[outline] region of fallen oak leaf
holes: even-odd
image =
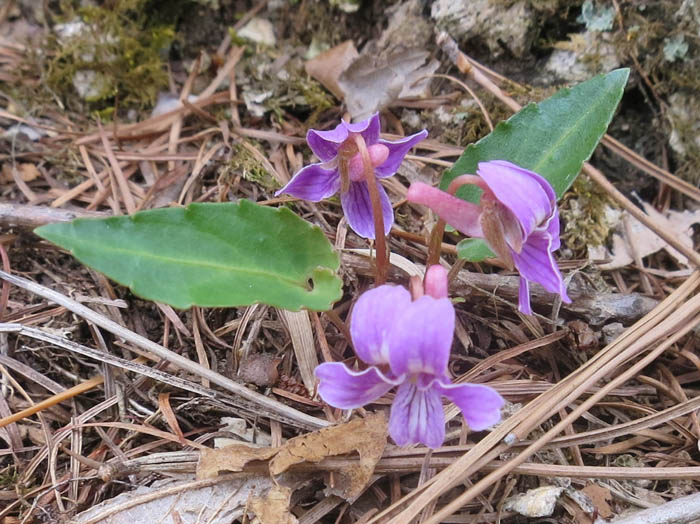
[[[263,497],[252,497],[249,508],[255,515],[256,519],[252,523],[267,524],[297,524],[298,520],[290,512],[290,501],[292,493],[292,489],[282,486],[274,486]]]
[[[323,52],[305,63],[305,70],[310,76],[318,81],[332,93],[338,100],[343,100],[344,96],[344,92],[338,84],[339,76],[360,56],[351,39]]]
[[[379,412],[341,424],[290,439],[278,448],[256,448],[240,444],[217,449],[201,449],[197,470],[197,478],[213,478],[222,471],[242,471],[249,462],[270,460],[269,471],[272,476],[280,475],[294,465],[307,462],[316,463],[327,457],[356,452],[360,455],[359,461],[351,464],[339,471],[334,472],[333,485],[329,487],[330,493],[349,499],[358,496],[369,481],[376,465],[383,453],[387,440],[388,425],[385,413]]]
[[[327,457],[346,454],[356,451],[360,454],[360,462],[348,466],[343,471],[337,472],[333,485],[329,489],[331,493],[349,499],[356,497],[370,480],[376,464],[381,457],[386,446],[388,426],[386,416],[382,411],[370,415],[363,419],[355,419],[347,423],[323,429],[291,439],[285,443],[270,462],[270,471],[272,475],[278,475],[294,465],[303,462],[319,462]]]
[[[613,512],[608,502],[612,500],[612,496],[609,489],[594,483],[592,483],[580,490],[590,498],[600,517],[607,519],[613,516]]]
[[[222,471],[238,472],[242,471],[247,464],[253,461],[263,461],[269,459],[278,453],[279,448],[264,448],[254,447],[244,444],[236,444],[217,449],[211,449],[207,448],[201,450],[197,467],[197,479],[204,479],[216,477]]]

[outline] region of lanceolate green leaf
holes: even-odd
[[[530,104],[507,120],[498,124],[492,133],[468,147],[450,170],[446,171],[441,182],[441,188],[445,189],[455,177],[464,174],[476,174],[478,163],[491,160],[506,160],[536,172],[548,179],[559,197],[570,187],[581,169],[583,163],[589,159],[598,143],[606,131],[621,98],[629,75],[629,69],[618,69],[605,75],[601,75],[571,88],[565,88],[538,104]],[[474,240],[467,244],[458,246],[459,257],[474,260],[494,255],[486,255],[488,248],[483,240]],[[464,186],[456,193],[459,197],[477,203],[482,192],[476,186]]]
[[[536,172],[548,179],[559,197],[565,192],[577,176],[584,162],[589,158],[608,127],[623,93],[629,73],[629,69],[618,69],[569,88],[564,88],[551,97],[537,104],[530,104],[506,121],[499,123],[493,132],[474,144],[467,147],[461,157],[442,179],[441,186],[444,190],[454,177],[464,174],[475,174],[479,162],[494,160],[506,160]],[[472,201],[478,201],[479,192],[469,192],[465,189],[457,194]]]
[[[260,302],[291,310],[297,310],[303,307],[314,310],[327,310],[341,295],[342,283],[335,273],[339,265],[339,259],[320,229],[302,220],[286,208],[276,209],[257,205],[247,200],[238,203],[208,204],[192,204],[185,208],[169,208],[142,212],[129,216],[100,219],[82,219],[40,227],[35,232],[40,236],[71,251],[80,261],[128,287],[144,298],[164,302],[179,308],[187,308],[193,305],[212,307],[242,306]]]

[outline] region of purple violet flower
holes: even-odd
[[[511,267],[516,267],[520,273],[519,310],[526,314],[532,314],[529,293],[529,281],[540,283],[548,292],[560,294],[564,302],[570,303],[562,277],[552,253],[560,247],[560,227],[555,193],[549,182],[538,174],[506,161],[496,160],[478,164],[477,176],[465,175],[456,178],[451,185],[475,184],[484,190],[479,205],[465,201],[450,194],[422,183],[412,183],[407,195],[409,201],[426,205],[446,222],[459,231],[469,236],[485,238],[491,248]]]
[[[424,294],[412,302],[409,292],[403,286],[383,285],[363,293],[353,308],[350,330],[357,357],[370,366],[362,371],[353,370],[341,363],[325,363],[318,366],[315,372],[320,381],[318,390],[323,400],[332,406],[343,409],[357,408],[378,399],[394,387],[399,386],[390,413],[389,432],[395,443],[402,446],[420,442],[433,449],[441,446],[445,436],[444,412],[441,397],[445,396],[459,407],[472,430],[482,430],[498,422],[504,400],[493,388],[478,384],[452,384],[447,371],[447,366],[454,334],[455,312],[452,304],[447,297],[447,272],[440,266],[432,266],[427,273]]]
[[[365,176],[361,156],[354,141],[354,135],[361,135],[366,144],[375,174],[378,179],[386,178],[395,174],[408,151],[428,135],[425,130],[397,141],[389,141],[380,138],[380,122],[378,112],[368,119],[357,123],[349,123],[342,121],[335,129],[328,131],[309,130],[306,138],[311,149],[321,162],[308,165],[298,171],[286,186],[277,191],[275,195],[286,193],[302,199],[316,202],[341,192],[341,203],[349,225],[360,236],[371,239],[376,238],[368,185]],[[384,219],[385,235],[389,232],[394,220],[391,203],[383,187],[378,183],[378,188]],[[340,163],[343,158],[347,160],[348,179],[344,185],[341,179]]]

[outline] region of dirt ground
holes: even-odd
[[[0,308],[0,522],[193,522],[329,523],[416,522],[505,523],[546,522],[581,524],[608,522],[697,492],[700,391],[698,242],[700,161],[700,4],[693,0],[492,0],[375,2],[358,0],[104,0],[6,0],[0,6],[0,254],[4,272],[25,280],[3,282]],[[492,431],[470,432],[452,405],[443,448],[395,447],[380,430],[391,394],[350,419],[322,402],[304,370],[309,361],[354,359],[345,324],[354,299],[372,285],[372,268],[358,251],[370,246],[348,228],[336,198],[314,204],[273,195],[313,156],[304,139],[307,129],[330,129],[341,119],[381,112],[384,133],[403,136],[427,128],[429,135],[385,185],[397,213],[388,248],[397,256],[389,280],[406,286],[412,269],[422,270],[434,215],[404,200],[409,184],[418,181],[435,184],[465,148],[513,113],[504,100],[460,70],[435,39],[445,30],[477,69],[520,105],[541,100],[563,88],[619,67],[631,68],[630,80],[608,135],[590,159],[614,189],[581,175],[560,202],[563,248],[556,254],[574,303],[565,305],[540,289],[533,290],[533,317],[517,312],[517,277],[492,260],[473,264],[456,259],[457,233],[446,233],[442,261],[452,270],[458,321],[449,369],[454,378],[491,385],[506,398],[505,421]],[[321,229],[341,254],[342,298],[331,311],[293,317],[271,306],[178,310],[142,299],[32,233],[33,228],[50,222],[204,202],[229,202],[243,198],[271,206],[285,205]],[[142,337],[204,366],[229,381],[222,385],[174,364],[143,343]],[[290,411],[270,412],[241,399],[240,387],[278,401]],[[209,448],[237,444],[234,464],[205,463]],[[327,433],[291,417],[292,412],[348,426]],[[46,400],[39,413],[10,417]],[[629,208],[644,210],[647,224],[635,220]]]

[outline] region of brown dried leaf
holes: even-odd
[[[591,484],[580,490],[590,498],[598,512],[598,515],[603,518],[607,519],[613,516],[613,511],[608,503],[612,498],[610,490],[597,484]]]
[[[344,99],[352,117],[357,119],[366,118],[375,112],[388,106],[399,98],[426,96],[429,92],[430,79],[425,77],[434,73],[439,66],[439,62],[431,60],[424,66],[429,57],[429,53],[420,49],[409,49],[381,58],[368,54],[363,54],[352,63],[338,78],[338,84],[344,95]]]
[[[292,489],[282,486],[273,486],[264,497],[252,497],[249,508],[255,515],[256,519],[252,523],[267,524],[297,524],[298,520],[290,513],[290,501]]]
[[[356,60],[359,55],[352,41],[348,40],[326,51],[307,61],[305,65],[305,70],[310,76],[318,81],[335,96],[340,100],[343,100],[344,94],[338,83],[338,79],[343,72]]]
[[[327,457],[345,454],[356,451],[360,454],[359,464],[347,466],[347,469],[337,474],[331,492],[347,499],[357,496],[368,482],[379,459],[382,455],[387,442],[387,421],[384,412],[379,412],[362,419],[356,419],[349,422],[297,437],[287,441],[270,463],[270,473],[277,476],[293,465],[303,462],[318,462]]]
[[[242,360],[239,369],[239,378],[245,382],[265,387],[271,386],[277,383],[279,377],[278,366],[282,359],[266,353],[252,353]]]
[[[16,166],[20,177],[25,182],[29,182],[34,180],[40,176],[40,173],[38,169],[34,164],[28,163],[21,163]],[[3,165],[2,172],[0,176],[0,181],[7,183],[13,182],[12,169],[12,165],[8,163]]]
[[[205,522],[212,524],[228,524],[243,516],[247,501],[264,494],[266,490],[275,490],[275,483],[266,475],[246,475],[215,482],[209,481],[159,481],[148,487],[140,486],[136,490],[124,493],[95,505],[75,516],[71,524],[124,524],[170,522],[180,522],[184,524],[197,524]],[[297,481],[294,486],[299,487],[303,482]]]
[[[199,460],[197,467],[197,478],[202,479],[215,477],[222,471],[226,471],[237,472],[242,471],[246,464],[252,461],[269,459],[277,453],[279,449],[273,448],[257,448],[241,444],[237,444],[218,449],[201,449]]]
[[[304,462],[318,462],[327,457],[359,452],[360,460],[356,463],[349,464],[343,471],[334,472],[333,485],[329,489],[330,493],[351,499],[359,495],[370,479],[386,445],[388,431],[386,416],[382,411],[360,419],[356,419],[344,424],[337,425],[291,439],[278,448],[255,448],[244,445],[235,445],[217,449],[202,449],[197,469],[197,478],[212,478],[222,471],[241,471],[250,461],[271,459],[269,465],[270,474],[275,476],[284,472],[292,466]]]
[[[598,266],[602,269],[607,270],[617,269],[633,263],[635,252],[641,259],[662,249],[666,250],[680,265],[688,266],[687,258],[669,245],[664,240],[625,211],[621,213],[615,228],[617,232],[612,237],[612,253],[608,252],[605,247],[589,248],[591,258],[611,258],[610,262]],[[700,222],[700,210],[679,212],[671,209],[662,214],[646,202],[642,202],[645,212],[656,222],[670,231],[674,231],[679,242],[692,249],[693,245],[692,235],[693,231],[692,226]]]

